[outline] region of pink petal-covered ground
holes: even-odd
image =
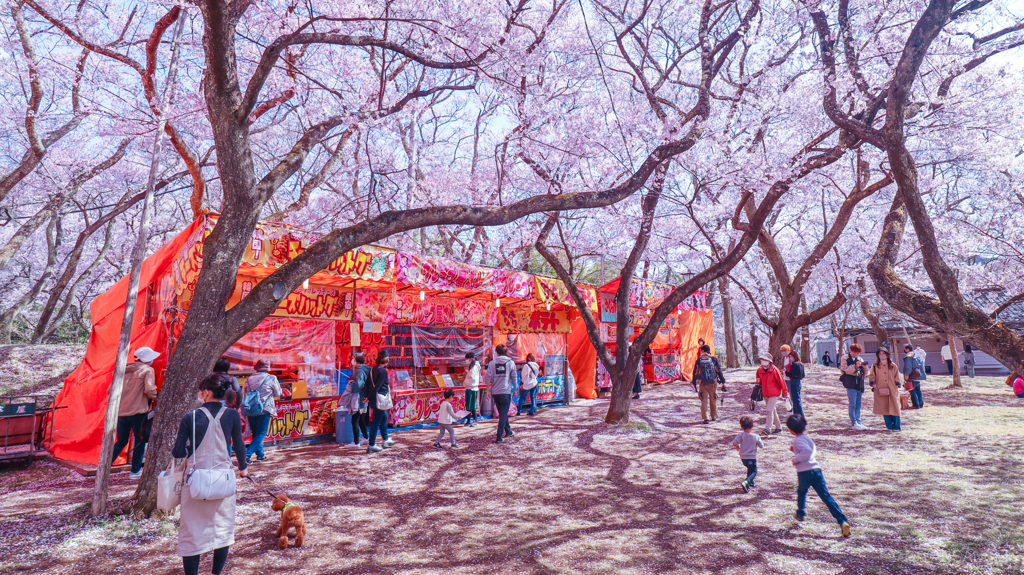
[[[787,436],[774,436],[760,455],[760,489],[746,495],[739,489],[744,470],[731,444],[751,386],[732,383],[718,423],[701,425],[698,400],[689,385],[660,386],[634,404],[634,423],[621,430],[603,424],[606,400],[583,401],[514,419],[515,438],[501,445],[493,444],[494,423],[456,430],[463,449],[438,451],[431,447],[435,429],[398,431],[396,448],[371,456],[326,443],[270,452],[269,461],[251,467],[257,480],[303,505],[309,530],[305,548],[277,550],[273,534],[278,516],[270,510],[269,498],[244,481],[240,486],[236,539],[226,573],[354,574],[607,573],[837,574],[842,573],[1020,573],[1024,542],[1020,499],[1022,453],[1021,402],[997,378],[971,380],[968,391],[939,390],[950,381],[938,376],[925,385],[927,409],[905,413],[903,433],[887,433],[865,400],[866,433],[849,431],[845,394],[832,371],[811,371],[805,385],[806,408],[830,489],[854,524],[854,536],[845,541],[821,502],[810,496],[808,520],[795,523],[795,481]],[[35,462],[30,468],[0,472],[0,572],[158,574],[181,572],[175,552],[176,517],[144,521],[120,517],[86,520],[84,512],[93,482],[52,464]],[[135,484],[124,473],[113,476],[113,498],[129,497]],[[730,381],[751,379],[750,370],[731,372]]]

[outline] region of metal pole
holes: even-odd
[[[91,508],[91,516],[98,516],[106,512],[109,478],[112,463],[116,427],[124,377],[130,345],[142,265],[148,238],[149,222],[155,184],[160,162],[161,149],[172,87],[175,79],[180,39],[186,14],[182,10],[177,20],[167,78],[159,107],[159,114],[145,196],[139,223],[139,230],[132,256],[132,263],[113,378],[108,391],[108,403],[106,409],[102,441]]]

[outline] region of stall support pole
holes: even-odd
[[[146,191],[139,223],[139,230],[132,256],[132,263],[114,372],[108,391],[108,397],[100,452],[90,514],[95,517],[106,512],[110,471],[112,463],[116,426],[130,344],[138,290],[148,237],[150,216],[156,179],[159,168],[161,148],[165,129],[169,98],[175,78],[180,40],[186,14],[183,10],[178,16],[167,78],[162,97]]]

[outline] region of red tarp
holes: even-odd
[[[64,386],[54,401],[54,407],[67,407],[54,411],[53,440],[49,450],[58,458],[95,465],[100,452],[109,385],[112,377],[127,295],[128,277],[124,277],[111,288],[95,298],[90,307],[93,326],[84,361],[66,378]],[[141,273],[135,311],[129,361],[138,347],[148,346],[162,354],[155,362],[158,389],[162,384],[162,376],[166,365],[167,339],[166,327],[159,317],[154,323],[144,326],[149,285],[168,273],[175,257],[190,236],[205,221],[201,217],[145,260]]]
[[[585,323],[581,318],[572,322],[571,331],[568,335],[568,358],[569,366],[575,378],[576,394],[579,397],[592,399],[597,398],[596,383],[596,369],[597,353],[588,336]]]

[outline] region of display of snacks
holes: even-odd
[[[338,406],[338,399],[330,399],[332,400],[319,402],[312,406],[312,411],[307,425],[310,432],[314,434],[321,433],[328,433],[334,431],[334,424],[333,415]]]

